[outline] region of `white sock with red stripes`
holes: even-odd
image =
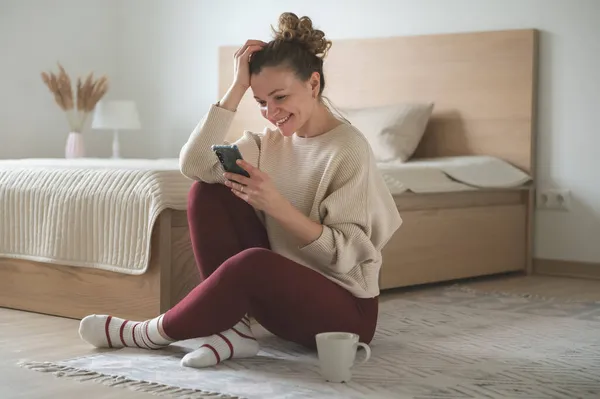
[[[199,368],[213,366],[223,361],[234,358],[243,358],[255,356],[259,350],[259,346],[251,331],[249,319],[245,317],[229,330],[201,339],[201,344],[200,348],[185,355],[181,361],[181,365],[194,368]]]
[[[162,335],[159,331],[159,324],[162,331],[162,315],[150,320],[141,322],[125,320],[107,315],[89,315],[81,320],[79,330],[80,337],[85,341],[98,348],[115,348],[132,347],[148,349],[160,349],[175,341]]]

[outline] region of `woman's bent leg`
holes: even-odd
[[[206,280],[225,260],[247,248],[259,247],[268,248],[268,238],[265,230],[252,207],[232,194],[224,185],[195,182],[190,189],[188,200],[188,219],[193,250],[202,280]],[[79,330],[81,338],[97,347],[119,348],[126,346],[154,349],[167,345],[174,340],[165,335],[162,325],[163,316],[147,321],[131,321],[108,315],[89,315],[81,321]],[[240,324],[238,330],[247,335],[252,335],[246,320],[238,320]]]
[[[205,280],[225,261],[236,254],[246,249],[255,247],[269,248],[269,242],[266,232],[253,207],[237,197],[225,185],[194,182],[188,195],[188,210],[187,215],[191,241],[196,262],[200,271],[201,280]]]
[[[358,299],[336,284],[314,271],[262,247],[268,243],[262,225],[251,208],[252,214],[227,212],[247,205],[242,200],[230,201],[234,196],[221,186],[196,183],[190,200],[190,230],[194,236],[193,245],[204,281],[193,290],[177,305],[162,316],[143,322],[132,322],[107,316],[89,316],[82,321],[79,332],[85,340],[99,347],[136,346],[150,348],[158,348],[176,340],[224,335],[230,350],[229,357],[233,357],[234,349],[224,333],[228,332],[247,339],[244,316],[250,311],[264,327],[280,337],[310,347],[314,347],[314,334],[325,331],[345,331],[357,333],[363,342],[371,342],[377,319],[377,299]],[[213,215],[221,209],[220,219]],[[239,221],[243,228],[234,228]],[[224,220],[224,212],[231,220]],[[205,209],[213,210],[204,214]]]
[[[252,248],[241,252],[226,261],[177,305],[162,316],[148,321],[134,323],[110,317],[99,320],[82,321],[82,328],[88,325],[86,336],[81,336],[89,342],[97,338],[101,347],[111,346],[115,347],[134,346],[156,349],[175,340],[206,337],[207,341],[198,351],[186,355],[183,360],[184,365],[199,367],[217,363],[225,358],[251,356],[257,353],[258,347],[244,318],[246,313],[252,312],[260,323],[271,332],[283,338],[308,347],[315,347],[314,337],[318,332],[333,331],[346,331],[358,334],[362,342],[369,343],[374,335],[377,319],[377,298],[358,299],[338,285],[312,270],[269,250],[261,248]],[[203,352],[209,351],[210,361]]]
[[[376,298],[364,299],[356,298],[343,288],[314,271],[269,250],[254,248],[242,252],[228,259],[214,273],[164,316],[163,327],[166,334],[173,339],[181,340],[212,335],[228,329],[240,321],[249,310],[263,326],[273,333],[285,339],[310,347],[315,347],[314,334],[325,331],[345,331],[357,333],[363,342],[370,342],[375,331],[378,307]]]

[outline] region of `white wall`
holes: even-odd
[[[186,2],[158,0],[126,0],[119,3],[118,23],[121,28],[117,52],[117,63],[119,72],[122,78],[119,83],[121,96],[137,100],[143,129],[139,131],[131,131],[121,135],[124,157],[148,157],[177,156],[178,152],[173,142],[174,131],[181,126],[181,116],[176,111],[180,106],[189,107],[194,101],[194,97],[190,92],[199,86],[199,81],[190,82],[186,87],[182,84],[187,75],[196,78],[193,73],[180,73],[181,63],[189,63],[190,55],[183,52],[194,46],[190,37],[176,37],[180,21],[172,16],[175,11],[188,9]],[[180,138],[190,131],[189,122],[179,133]],[[183,42],[184,48],[179,47]]]
[[[51,10],[63,3],[63,11],[53,11],[50,19],[38,17],[35,21],[42,26],[33,36],[24,18],[31,19],[23,0],[1,0],[0,43],[19,59],[0,66],[0,74],[17,73],[19,84],[10,84],[10,94],[0,93],[0,122],[2,145],[0,156],[19,155],[61,154],[64,127],[37,79],[41,66],[50,65],[59,54],[75,68],[103,70],[118,76],[117,95],[138,100],[144,129],[123,138],[123,151],[128,156],[176,156],[191,130],[217,96],[217,49],[219,45],[243,43],[247,38],[270,39],[270,28],[282,11],[291,11],[308,16],[333,39],[523,28],[541,29],[539,109],[539,180],[541,188],[558,186],[572,190],[573,204],[570,213],[537,212],[535,257],[600,262],[600,157],[594,154],[600,144],[600,133],[595,119],[600,109],[600,0],[346,0],[343,8],[330,0],[256,0],[252,2],[225,0],[120,0],[115,15],[114,2],[86,0],[51,0],[45,9]],[[64,27],[56,28],[58,20],[71,21],[91,8],[99,12],[99,17],[88,19],[90,45],[81,36],[83,31],[71,22]],[[15,139],[16,131],[23,131],[26,136],[7,150],[4,141]],[[9,15],[19,14],[19,22],[5,21],[7,3]],[[18,89],[23,91],[14,105],[11,99]],[[17,43],[7,35],[24,35]],[[30,118],[31,111],[23,111],[27,105],[36,113]],[[33,55],[26,55],[27,48],[35,49]],[[43,136],[43,143],[32,145]],[[41,129],[49,133],[40,136]]]
[[[64,147],[69,128],[64,114],[55,103],[53,97],[42,81],[40,75],[42,71],[57,70],[57,61],[61,63],[73,79],[92,71],[97,75],[107,74],[114,85],[117,78],[116,52],[119,32],[116,26],[117,0],[0,0],[0,46],[2,60],[0,64],[0,158],[45,157],[64,157]],[[84,137],[91,155],[103,156],[110,153],[110,138],[96,132],[90,132]]]
[[[210,104],[217,99],[217,49],[218,45],[243,43],[248,38],[270,39],[269,25],[276,23],[278,15],[285,10],[308,15],[331,39],[521,28],[536,28],[541,29],[539,109],[539,187],[563,187],[573,191],[573,203],[571,212],[537,212],[535,257],[600,262],[600,158],[596,154],[600,145],[600,133],[596,119],[600,105],[600,22],[600,0],[395,0],[346,0],[343,8],[325,0],[256,0],[250,3],[230,0],[208,1],[179,0],[168,7],[165,1],[127,0],[123,13],[133,18],[126,23],[129,34],[122,37],[127,48],[137,49],[132,52],[121,53],[120,61],[130,67],[124,75],[136,81],[129,88],[134,90],[148,121],[156,129],[157,145],[161,147],[163,156],[175,156],[191,130]],[[142,96],[140,91],[146,85],[153,87],[152,96]],[[135,14],[143,9],[143,17]]]

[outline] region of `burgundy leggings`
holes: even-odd
[[[246,314],[250,314],[266,329],[279,337],[311,348],[315,348],[315,334],[328,331],[344,331],[357,333],[363,342],[368,343],[372,340],[376,327],[378,311],[378,298],[361,299],[355,297],[343,288],[314,271],[270,250],[266,231],[250,205],[238,198],[226,187],[220,184],[211,184],[195,182],[190,192],[188,207],[188,218],[192,245],[202,281],[180,302],[166,313],[163,320],[163,327],[166,334],[173,339],[180,340],[209,336],[230,329]]]

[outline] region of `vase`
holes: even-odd
[[[85,152],[83,138],[82,134],[78,132],[70,132],[68,136],[65,151],[65,158],[80,158],[85,156]]]

